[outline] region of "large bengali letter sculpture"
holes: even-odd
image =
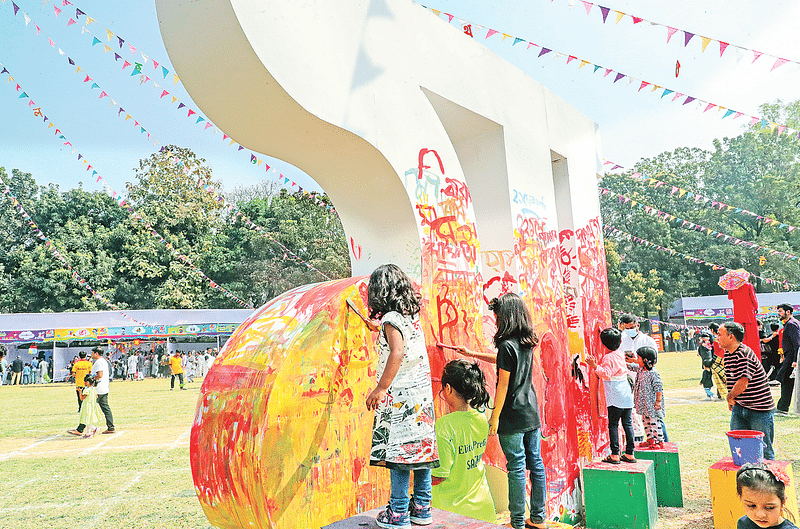
[[[232,336],[203,384],[191,436],[191,462],[198,499],[214,527],[308,528],[320,526],[381,505],[388,499],[388,471],[367,466],[372,420],[363,403],[375,380],[375,338],[344,305],[348,297],[364,310],[366,275],[385,262],[399,263],[419,284],[424,300],[422,316],[437,392],[438,377],[450,354],[434,347],[440,341],[489,350],[493,324],[485,303],[506,290],[518,292],[530,305],[541,340],[533,376],[544,418],[542,450],[547,470],[550,517],[570,521],[581,511],[580,462],[607,447],[604,401],[594,376],[588,376],[579,363],[583,353],[600,353],[597,329],[609,325],[609,303],[596,183],[599,143],[595,124],[471,38],[410,0],[345,1],[209,0],[186,2],[156,0],[162,34],[173,64],[196,104],[217,126],[246,148],[282,159],[309,173],[332,198],[347,235],[354,278],[305,286],[279,296],[254,313]],[[493,439],[485,459],[503,469],[502,453]],[[504,509],[505,499],[499,493],[495,501]],[[484,369],[494,386],[493,368]]]

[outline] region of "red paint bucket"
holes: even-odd
[[[765,445],[763,441],[764,433],[759,431],[749,430],[733,430],[727,432],[732,457],[735,465],[741,466],[747,463],[757,464],[763,462],[763,449]]]

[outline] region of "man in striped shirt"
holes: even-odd
[[[773,416],[775,407],[766,375],[760,362],[753,351],[747,346],[741,343],[744,337],[744,329],[741,324],[729,321],[720,326],[718,337],[719,344],[725,351],[724,361],[728,392],[727,401],[732,413],[730,423],[731,430],[756,430],[764,433],[764,459],[774,460],[773,440],[774,436],[774,425]]]

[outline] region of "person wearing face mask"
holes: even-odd
[[[658,351],[658,347],[654,339],[650,336],[640,331],[639,321],[634,315],[628,314],[622,314],[619,321],[621,329],[623,333],[621,348],[625,354],[627,363],[635,363],[636,355],[636,351],[640,348],[646,346]],[[664,440],[664,442],[669,442],[669,438],[664,424],[662,419],[660,419]],[[641,420],[637,415],[634,419],[634,428],[638,436],[639,431],[637,422],[641,424]]]

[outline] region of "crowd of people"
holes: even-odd
[[[24,362],[19,355],[9,362],[8,356],[5,350],[0,347],[0,385],[24,385],[50,383],[52,376],[52,368],[43,353],[27,362]]]
[[[148,352],[138,349],[122,354],[114,360],[107,359],[110,363],[110,373],[111,380],[143,380],[147,378],[168,378],[175,374],[185,375],[187,382],[192,382],[194,378],[203,378],[206,374],[218,355],[218,350],[214,348],[208,348],[204,350],[176,351],[171,355],[162,347],[158,346],[154,351]],[[75,356],[70,362],[67,367],[70,373],[69,382],[78,382],[74,367],[83,357]],[[174,361],[170,360],[176,356],[180,360]]]

